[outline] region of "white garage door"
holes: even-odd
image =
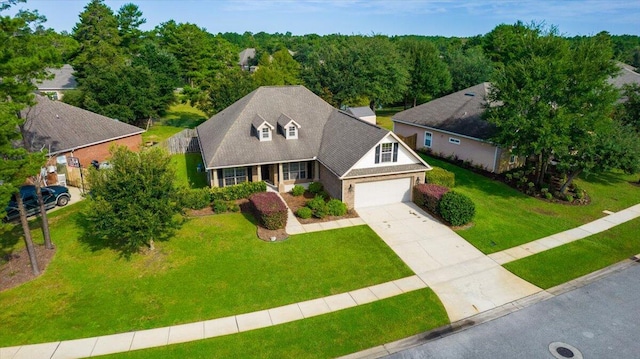
[[[402,178],[400,179],[386,180],[373,182],[359,183],[355,185],[355,193],[354,208],[360,208],[402,202],[406,202],[410,201],[411,195],[411,178]]]

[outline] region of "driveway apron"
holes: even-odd
[[[389,205],[363,208],[358,209],[359,215],[440,298],[452,322],[466,318],[476,314],[542,291],[543,290],[516,276],[482,253],[448,227],[439,222],[412,203],[398,203]]]

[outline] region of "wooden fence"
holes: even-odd
[[[417,142],[417,134],[412,134],[414,135],[406,136],[407,137],[399,135],[398,136],[399,138],[413,150],[416,150]]]
[[[158,145],[168,150],[169,153],[174,154],[199,153],[200,151],[196,130],[192,129],[186,129],[161,142]]]

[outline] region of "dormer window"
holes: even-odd
[[[272,131],[276,128],[259,115],[257,113],[252,123],[252,135],[257,137],[261,141],[272,141]]]
[[[269,128],[265,126],[266,127],[263,127],[261,132],[260,139],[263,140],[270,140],[271,134],[271,132]]]
[[[278,133],[283,135],[287,140],[292,139],[297,139],[298,137],[299,131],[301,127],[297,122],[285,114],[281,114],[279,118],[277,123],[278,129]]]

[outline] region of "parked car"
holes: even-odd
[[[54,185],[43,187],[41,189],[45,210],[48,210],[57,206],[64,206],[68,204],[71,197],[67,187]],[[27,215],[27,217],[39,214],[39,208],[35,186],[31,185],[25,185],[20,188],[20,194],[22,198]],[[13,197],[7,207],[5,221],[12,221],[18,219],[20,216],[17,203]]]

